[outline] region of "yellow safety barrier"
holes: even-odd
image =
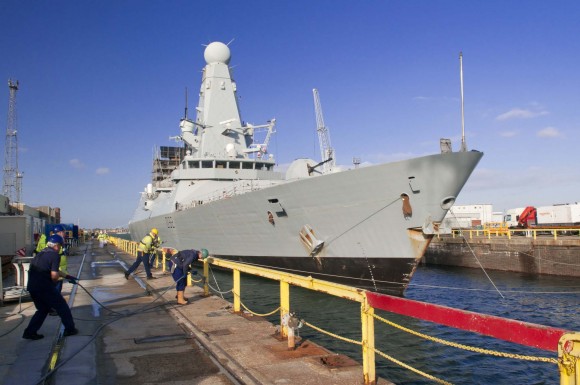
[[[356,301],[362,303],[366,303],[366,298],[364,294],[364,290],[312,278],[252,265],[212,258],[207,258],[204,262],[204,274],[207,286],[209,268],[209,264],[233,270],[233,276],[234,312],[240,312],[241,308],[240,277],[241,272],[274,280],[278,280],[280,284],[280,323],[282,336],[288,337],[288,328],[283,321],[290,313],[290,285],[301,287]],[[361,320],[363,327],[363,374],[366,384],[375,384],[374,332],[372,315],[373,309],[367,304],[364,312],[361,312]]]
[[[466,233],[469,237],[469,239],[482,236],[487,238],[507,236],[508,239],[512,239],[512,237],[524,236],[524,237],[536,239],[540,236],[544,236],[547,235],[551,237],[555,240],[565,235],[580,236],[580,229],[576,228],[560,228],[528,229],[518,229],[496,228],[487,228],[485,229],[453,229],[451,233],[452,237],[463,237]]]
[[[500,357],[542,362],[557,363],[560,371],[561,379],[560,385],[580,385],[580,333],[565,334],[561,339],[558,348],[558,360],[551,358],[519,355],[488,350],[450,342],[410,330],[376,315],[373,307],[369,304],[365,290],[277,270],[273,270],[268,268],[209,257],[203,261],[203,278],[195,283],[203,282],[204,296],[209,296],[209,266],[213,265],[232,270],[233,276],[233,311],[237,313],[241,312],[242,307],[247,311],[257,316],[269,316],[279,312],[280,316],[281,334],[285,337],[292,335],[285,324],[284,319],[290,317],[290,285],[296,286],[359,302],[361,306],[361,342],[334,334],[303,320],[304,325],[325,334],[344,341],[361,346],[362,350],[363,371],[364,385],[370,385],[376,384],[375,356],[376,354],[437,383],[445,384],[449,383],[410,366],[382,352],[375,347],[374,324],[375,319],[414,335],[447,345],[484,354],[488,354]],[[241,300],[241,273],[244,273],[278,281],[280,282],[280,307],[268,313],[262,314],[251,311]],[[113,244],[127,252],[131,252],[135,243],[114,238]],[[188,273],[188,286],[192,284],[191,275]],[[165,267],[165,252],[162,259]],[[484,233],[486,230],[472,230]],[[513,231],[519,230],[509,230],[508,234]]]

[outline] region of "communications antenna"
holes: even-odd
[[[18,171],[18,153],[17,130],[16,92],[18,91],[19,81],[14,82],[10,79],[8,80],[9,94],[9,105],[8,109],[5,148],[5,159],[3,185],[3,195],[7,197],[11,202],[21,202],[22,182],[23,175]]]
[[[323,173],[332,172],[335,166],[335,157],[334,150],[331,145],[329,130],[325,125],[318,91],[317,89],[313,89],[317,128],[317,132],[319,137],[321,157],[321,164],[323,167]]]
[[[467,148],[465,138],[464,112],[464,103],[463,80],[463,56],[461,51],[459,55],[460,67],[460,83],[461,105],[461,132],[462,130],[461,139],[461,152],[463,152],[467,151]]]

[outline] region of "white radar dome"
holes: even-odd
[[[204,52],[204,58],[207,64],[216,63],[220,63],[229,64],[231,56],[230,50],[228,46],[223,43],[219,42],[211,42],[206,48]]]

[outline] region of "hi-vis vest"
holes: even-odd
[[[150,234],[144,237],[140,242],[137,250],[145,253],[149,253],[153,251],[154,247],[153,240],[154,240],[153,236]]]

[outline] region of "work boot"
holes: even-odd
[[[130,279],[129,278],[129,275],[131,275],[127,272],[125,272],[124,275],[126,280]]]
[[[64,333],[63,331],[63,336],[65,336],[65,337],[74,335],[78,334],[78,329],[74,328],[71,330],[67,330],[65,329]]]
[[[30,333],[24,332],[22,338],[32,340],[38,340],[44,338],[44,335],[39,334],[35,333]]]
[[[186,302],[187,301],[190,299],[187,297],[185,297],[185,293],[183,298]],[[178,297],[176,294],[175,298],[177,299]]]
[[[177,291],[177,303],[181,305],[189,304],[188,303],[188,301],[184,299],[184,291]]]

